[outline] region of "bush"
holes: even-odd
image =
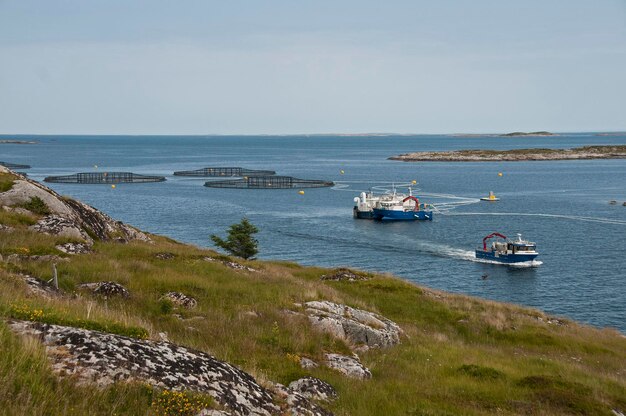
[[[225,240],[215,235],[211,235],[212,241],[219,247],[238,257],[246,259],[253,258],[258,252],[258,241],[252,236],[258,232],[258,228],[253,225],[244,217],[241,222],[242,223],[230,225],[228,233],[228,238]]]
[[[33,197],[31,197],[30,201],[26,203],[21,204],[20,207],[24,208],[36,214],[41,215],[47,215],[51,213],[48,207],[42,199],[36,196]]]

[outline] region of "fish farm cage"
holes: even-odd
[[[29,165],[22,164],[18,164],[6,162],[0,162],[0,166],[3,166],[9,169],[15,170],[16,169],[28,169],[32,167]]]
[[[310,188],[329,187],[334,185],[332,181],[313,180],[301,179],[289,176],[251,176],[241,179],[218,181],[207,181],[204,186],[214,188],[226,188],[249,189],[282,189],[305,188]]]
[[[45,182],[60,183],[98,184],[136,183],[161,182],[167,180],[162,176],[152,176],[136,174],[128,172],[88,172],[86,173],[80,173],[62,176],[49,176],[44,179]]]
[[[238,167],[208,167],[200,169],[187,171],[178,171],[174,172],[174,175],[179,176],[213,177],[231,176],[232,177],[260,176],[275,175],[276,171],[266,170],[255,170]]]

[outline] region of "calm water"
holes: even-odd
[[[50,184],[58,192],[80,199],[117,218],[145,230],[203,246],[210,246],[209,234],[222,234],[226,227],[246,216],[260,228],[260,258],[293,260],[307,265],[344,266],[390,272],[421,285],[531,306],[600,326],[612,326],[626,333],[626,206],[626,160],[476,163],[405,163],[385,160],[389,156],[411,151],[480,148],[569,147],[590,144],[626,144],[626,136],[596,136],[592,134],[573,134],[556,137],[509,138],[434,136],[393,137],[134,137],[38,137],[38,145],[0,145],[0,160],[33,165],[27,174],[38,181],[45,176],[90,171],[117,170],[168,176],[165,183],[118,185],[115,190],[105,185]],[[429,222],[383,224],[352,218],[353,198],[362,190],[384,183],[406,183],[418,179],[422,201],[439,203],[466,202]],[[172,177],[172,172],[209,166],[237,166],[275,170],[279,173],[304,178],[333,180],[341,184],[335,188],[307,189],[302,196],[295,190],[242,190],[205,188],[203,178]],[[486,234],[495,231],[514,236],[518,231],[537,243],[542,265],[536,268],[517,268],[473,262],[471,252]],[[472,202],[492,190],[502,199],[496,204]],[[444,198],[433,194],[444,194],[466,199]],[[608,200],[618,200],[618,205],[609,205]]]

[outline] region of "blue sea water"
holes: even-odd
[[[578,133],[547,137],[463,137],[439,135],[399,136],[192,136],[23,136],[40,142],[35,145],[0,144],[0,160],[33,165],[27,172],[31,178],[42,181],[45,176],[90,171],[126,171],[167,176],[166,183],[120,184],[116,189],[103,185],[48,184],[59,193],[75,197],[141,229],[202,246],[211,246],[209,234],[223,234],[227,226],[246,216],[259,228],[260,258],[289,260],[309,265],[344,266],[391,273],[421,285],[540,308],[545,311],[602,327],[607,326],[626,332],[626,212],[626,160],[455,163],[451,162],[408,163],[386,160],[390,156],[407,152],[462,149],[506,149],[536,147],[564,148],[592,144],[626,144],[626,135],[602,136]],[[407,183],[417,179],[421,201],[440,204],[442,211],[432,222],[384,223],[352,219],[353,197],[373,186]],[[333,180],[339,185],[333,188],[306,189],[303,196],[296,190],[255,190],[203,188],[204,178],[173,177],[173,171],[212,166],[242,166],[247,168],[268,169],[302,178]],[[520,268],[474,262],[472,253],[485,235],[495,231],[513,236],[519,232],[538,244],[540,267]],[[476,202],[491,190],[502,200],[498,203]],[[608,200],[618,200],[617,205],[609,205]]]

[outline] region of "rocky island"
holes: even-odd
[[[438,152],[414,152],[390,157],[387,159],[410,162],[423,161],[475,162],[480,161],[530,161],[563,160],[602,159],[619,159],[626,158],[626,146],[622,145],[606,145],[602,146],[589,146],[567,149],[530,148],[524,149],[502,150],[465,150]]]
[[[65,197],[23,176],[0,166],[0,404],[3,414],[54,415],[186,415],[190,416],[265,415],[491,415],[567,414],[616,415],[626,412],[625,336],[615,330],[594,328],[533,309],[423,288],[391,276],[346,269],[331,270],[275,261],[246,261],[141,231],[76,200]]]
[[[16,140],[14,139],[3,139],[5,140],[0,140],[0,144],[36,144],[39,142],[35,141]]]

